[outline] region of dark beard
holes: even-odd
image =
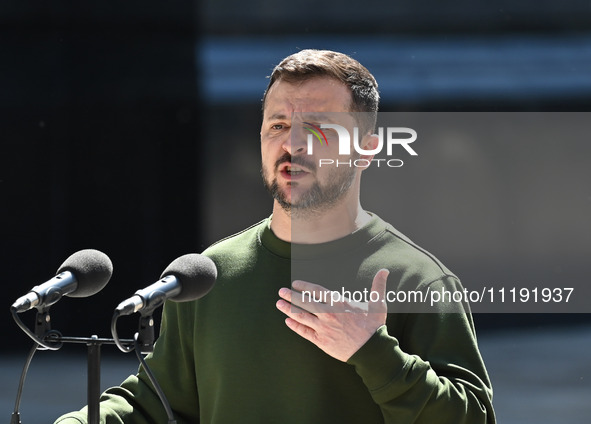
[[[279,188],[276,177],[270,182],[267,181],[265,168],[262,166],[261,173],[263,178],[263,182],[266,188],[272,196],[287,213],[299,216],[305,216],[318,214],[333,207],[347,192],[353,183],[355,175],[355,168],[346,168],[346,172],[334,173],[328,183],[325,187],[321,187],[319,183],[315,182],[311,188],[304,193],[296,204],[290,203],[283,192]],[[311,170],[315,170],[316,166],[305,161],[299,160],[293,160],[290,155],[286,153],[275,163],[275,171],[282,162],[290,161],[294,165],[301,165],[306,167]],[[297,183],[291,187],[292,192],[297,189]]]

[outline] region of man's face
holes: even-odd
[[[265,184],[275,199],[286,211],[297,212],[319,212],[334,205],[346,195],[356,176],[356,169],[344,166],[338,167],[318,166],[318,157],[336,159],[338,155],[338,143],[335,137],[327,146],[317,146],[314,150],[314,154],[308,154],[307,139],[303,122],[317,116],[322,116],[323,112],[350,112],[351,93],[344,84],[334,79],[325,77],[315,77],[306,81],[292,84],[279,80],[270,89],[266,98],[261,134],[262,174]],[[346,113],[340,113],[339,116],[350,116]]]

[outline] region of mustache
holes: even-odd
[[[275,162],[275,169],[278,169],[282,163],[289,162],[293,165],[297,165],[303,167],[312,171],[316,171],[316,164],[312,160],[308,160],[300,156],[292,157],[292,155],[286,152]]]

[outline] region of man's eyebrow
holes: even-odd
[[[304,113],[303,116],[306,120],[310,120],[318,122],[328,122],[330,121],[329,117],[325,114],[321,113],[317,113],[311,112],[313,113]]]
[[[280,113],[276,113],[272,115],[267,119],[274,120],[283,120],[287,119],[287,116],[284,114]]]
[[[337,123],[343,119],[341,118],[343,113],[349,114],[349,112],[331,112],[327,113],[323,112],[310,112],[308,113],[304,113],[303,116],[306,120],[310,120],[318,122],[329,123]]]

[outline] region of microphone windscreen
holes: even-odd
[[[112,263],[107,255],[97,250],[91,249],[85,249],[77,252],[68,257],[58,269],[57,274],[67,271],[70,271],[76,278],[78,284],[76,290],[68,294],[69,297],[87,297],[93,295],[103,289],[109,281],[112,275],[113,269]]]
[[[184,302],[198,299],[206,295],[212,289],[217,277],[217,269],[213,261],[208,257],[198,254],[188,254],[175,259],[165,270],[162,274],[161,278],[171,275],[176,277],[179,281],[181,285],[181,292],[170,300],[178,302]]]

